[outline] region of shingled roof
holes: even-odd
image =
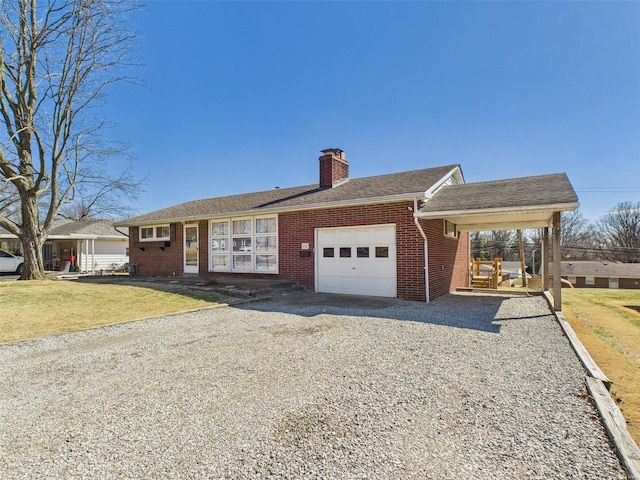
[[[50,233],[49,238],[73,236],[74,237],[122,237],[127,235],[121,231],[118,231],[114,226],[114,222],[110,220],[88,220],[84,221],[64,220],[55,220],[52,229]]]
[[[597,261],[562,261],[561,268],[562,275],[569,276],[583,276],[606,277],[640,278],[640,264]]]
[[[398,173],[352,179],[331,188],[321,188],[317,185],[310,185],[198,200],[188,202],[118,222],[118,226],[131,226],[210,218],[224,215],[255,214],[270,212],[298,210],[336,206],[343,204],[359,204],[407,199],[419,196],[459,166],[455,165],[444,166]]]
[[[573,210],[578,207],[578,198],[566,175],[565,173],[553,174],[473,183],[447,185],[438,190],[432,198],[426,200],[415,215],[420,218],[443,218],[455,224],[457,231],[507,230],[548,227],[552,225],[553,215],[559,212]]]
[[[552,174],[491,181],[450,185],[443,187],[419,211],[424,212],[444,212],[515,208],[570,204],[574,204],[578,202],[577,196],[565,173]]]
[[[79,239],[88,238],[126,238],[128,232],[127,228],[116,229],[112,220],[92,220],[78,221],[67,219],[56,219],[53,223],[52,229],[49,235],[49,239],[59,240],[65,238]],[[5,238],[15,238],[15,236],[0,228],[0,237]]]

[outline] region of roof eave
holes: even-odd
[[[417,211],[415,216],[419,218],[443,218],[443,216],[477,216],[501,214],[533,213],[551,211],[555,212],[560,211],[568,211],[575,210],[579,205],[578,201],[570,203],[564,203],[544,205],[509,207],[500,207],[480,209],[468,209],[426,212]]]
[[[456,224],[458,231],[509,230],[543,228],[552,226],[553,213],[572,210],[578,207],[578,202],[558,204],[496,208],[423,212],[417,211],[415,217],[421,219],[448,219]]]
[[[182,222],[190,222],[225,217],[232,217],[248,215],[258,215],[322,209],[327,208],[334,208],[344,206],[350,206],[367,205],[383,203],[396,203],[404,201],[413,201],[415,197],[423,198],[425,192],[421,191],[419,192],[407,193],[362,199],[343,200],[304,205],[299,205],[284,207],[262,208],[257,208],[239,211],[205,214],[183,217],[170,217],[139,222],[119,222],[114,225],[118,227],[129,227]]]

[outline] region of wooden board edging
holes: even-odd
[[[563,331],[570,343],[573,349],[590,376],[599,380],[606,386],[609,391],[613,383],[602,371],[593,359],[577,336],[562,312],[553,310],[553,300],[550,296],[549,292],[544,292],[544,296],[549,304],[550,308],[555,316]]]
[[[585,378],[589,393],[595,404],[602,422],[613,445],[617,455],[630,480],[640,480],[640,449],[628,432],[625,419],[609,392],[613,382],[599,368],[575,333],[562,312],[554,310],[554,300],[546,290],[543,295],[576,354],[589,374]]]
[[[617,406],[603,383],[598,379],[590,377],[585,378],[588,390],[595,403],[608,435],[612,442],[618,456],[630,479],[631,480],[640,480],[640,449],[628,432],[625,420],[618,406]]]

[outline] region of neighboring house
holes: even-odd
[[[563,261],[561,264],[562,277],[568,281],[573,287],[580,288],[585,288],[640,289],[640,262],[635,264],[603,261]]]
[[[43,258],[45,270],[69,270],[87,273],[94,273],[100,270],[109,270],[113,268],[123,268],[128,262],[128,252],[129,248],[128,229],[114,227],[113,221],[107,220],[92,220],[84,221],[62,220],[55,220],[50,234],[43,247]],[[21,246],[16,237],[3,230],[0,234],[0,245],[15,251],[21,250]]]
[[[555,213],[577,208],[577,198],[565,174],[559,174],[503,181],[497,185],[492,182],[465,184],[460,165],[454,165],[355,179],[349,179],[349,165],[341,149],[322,150],[318,184],[191,201],[123,221],[116,224],[130,229],[130,261],[140,276],[198,275],[202,277],[245,275],[293,280],[311,291],[382,296],[425,301],[469,284],[469,241],[467,232],[488,223],[499,228],[540,228],[550,226]],[[447,208],[429,209],[444,197]],[[504,201],[495,209],[496,197]],[[524,197],[529,192],[520,204],[512,199]]]

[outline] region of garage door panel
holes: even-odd
[[[317,229],[317,288],[318,292],[337,293],[343,293],[396,297],[396,260],[395,225],[384,225],[382,226],[357,227],[334,229]],[[341,249],[349,249],[350,256],[340,257]],[[325,257],[325,249],[332,249],[333,257],[329,256]],[[358,257],[358,247],[362,256]],[[376,255],[376,246],[380,251]]]
[[[388,227],[379,230],[373,229],[370,234],[370,241],[375,244],[376,243],[389,243],[395,245],[395,227]]]
[[[367,276],[354,276],[346,277],[338,275],[334,276],[329,275],[322,278],[319,283],[318,287],[318,291],[328,293],[350,294],[376,296],[392,296],[388,293],[395,290],[395,280],[384,278],[377,278],[373,279]]]

